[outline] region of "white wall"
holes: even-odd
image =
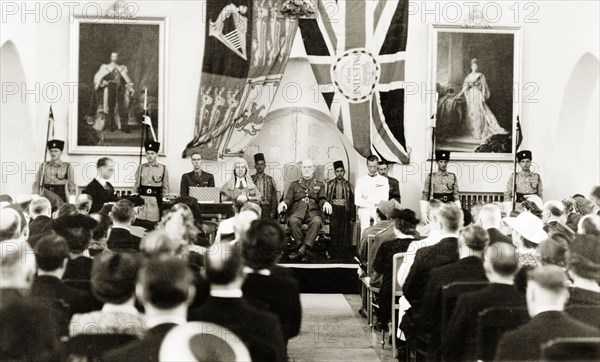
[[[488,17],[496,17],[496,5],[501,10],[496,25],[522,26],[522,83],[533,85],[537,91],[530,101],[521,103],[521,118],[525,140],[522,147],[534,151],[534,162],[541,173],[544,181],[546,199],[563,197],[577,192],[587,194],[594,184],[600,184],[600,170],[598,80],[599,36],[598,32],[600,7],[597,1],[484,2],[480,5],[486,6]],[[204,34],[203,1],[138,1],[138,16],[168,16],[168,89],[167,140],[166,157],[159,160],[169,166],[172,191],[178,191],[180,174],[190,169],[189,160],[181,159],[180,154],[193,133],[197,95],[200,78]],[[34,89],[36,81],[42,86],[48,82],[63,83],[69,81],[69,18],[64,7],[61,19],[52,22],[42,16],[38,22],[29,14],[23,23],[20,12],[14,15],[3,8],[0,43],[10,40],[18,52],[28,89]],[[19,94],[2,100],[2,193],[18,194],[29,192],[33,178],[34,160],[41,159],[48,104],[42,97],[37,103],[33,96],[27,96],[24,108]],[[428,29],[429,23],[453,23],[458,8],[465,17],[468,12],[467,2],[438,1],[434,2],[411,2],[411,10],[406,66],[406,81],[424,85],[427,81]],[[428,110],[422,88],[420,93],[407,98],[405,120],[407,143],[412,148],[411,165],[394,165],[391,173],[400,180],[404,205],[416,208],[426,173],[426,123]],[[452,168],[459,174],[459,187],[465,191],[504,191],[513,163],[455,162]],[[314,101],[314,92],[308,88],[314,80],[306,59],[290,67],[280,90],[295,88],[290,82],[300,84],[303,91],[296,105],[322,109],[324,104]],[[57,137],[67,139],[68,99],[66,95],[54,104]],[[84,164],[96,161],[97,156],[81,155],[65,155],[64,159],[79,163],[76,182],[84,185],[91,176],[92,169],[83,175]],[[122,185],[127,163],[137,162],[137,156],[115,156],[120,168],[115,184]],[[351,152],[358,175],[366,173],[364,159]],[[286,106],[284,98],[279,94],[273,110]],[[31,126],[29,134],[23,134],[23,123]],[[217,184],[224,182],[224,175],[217,174]],[[10,148],[4,148],[5,140],[12,140]],[[2,73],[3,86],[6,79],[13,79]],[[105,10],[111,3],[100,3]],[[16,164],[18,170],[9,172]],[[89,2],[81,2],[80,9]],[[302,51],[295,47],[294,54]],[[51,9],[45,11],[52,17]],[[520,7],[517,15],[515,4]]]

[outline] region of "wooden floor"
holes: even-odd
[[[367,325],[366,320],[358,315],[357,311],[361,304],[359,295],[325,294],[302,294],[301,299],[303,311],[301,334],[289,342],[288,347],[289,354],[294,361],[392,361],[392,353],[391,348],[387,343],[384,350],[381,346],[381,333],[372,333]]]

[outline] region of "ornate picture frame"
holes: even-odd
[[[435,115],[435,150],[451,150],[453,160],[471,160],[512,161],[514,157],[516,125],[520,112],[521,62],[521,27],[489,27],[479,28],[431,24],[430,29],[430,39],[428,89],[436,92],[435,97],[428,97],[428,108],[431,115]],[[431,158],[431,136],[426,156]]]
[[[71,46],[70,50],[71,70],[70,77],[72,84],[76,84],[76,95],[70,104],[69,117],[69,146],[68,150],[70,154],[95,154],[132,155],[139,154],[144,139],[152,140],[155,135],[158,142],[162,144],[159,154],[165,155],[165,116],[167,112],[166,96],[167,88],[166,74],[167,64],[167,18],[141,18],[87,17],[75,17],[71,25]],[[153,127],[142,125],[145,108]]]

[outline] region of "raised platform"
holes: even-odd
[[[350,263],[291,263],[287,264],[279,264],[280,266],[288,268],[292,270],[299,283],[301,293],[346,294],[356,294],[360,293],[360,283],[357,274],[358,265]]]

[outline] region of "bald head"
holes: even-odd
[[[32,218],[33,219],[41,215],[51,217],[51,203],[47,198],[43,197],[38,197],[33,199],[29,205],[29,212]]]
[[[3,288],[29,289],[36,272],[36,262],[34,252],[25,240],[21,239],[15,239],[5,240],[0,243],[0,287]]]
[[[499,279],[505,279],[511,281],[519,268],[519,260],[517,250],[514,245],[507,243],[495,243],[488,246],[485,251],[484,264],[484,268],[489,280],[493,282]]]
[[[481,226],[485,229],[496,228],[496,229],[500,227],[501,217],[501,212],[500,208],[496,205],[492,204],[485,204],[480,210],[478,216]]]
[[[542,265],[532,270],[528,273],[527,298],[527,302],[529,313],[532,317],[546,310],[563,310],[565,304],[569,297],[568,286],[568,282],[566,274],[561,267],[554,265]]]
[[[0,210],[0,241],[3,241],[13,239],[18,239],[21,235],[23,229],[21,217],[17,211],[12,208],[4,208]]]

